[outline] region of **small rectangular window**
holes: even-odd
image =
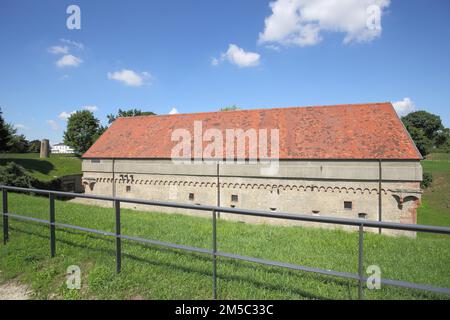
[[[238,202],[238,195],[231,195],[231,201],[234,202]]]
[[[92,158],[91,163],[100,163],[100,159],[93,159]]]
[[[131,186],[126,186],[126,192],[130,192],[131,190]]]
[[[189,193],[189,200],[193,201],[195,199],[194,194],[195,193]]]
[[[361,219],[367,219],[367,213],[358,213],[358,217]]]
[[[352,202],[350,201],[344,201],[344,209],[348,210],[352,210]]]

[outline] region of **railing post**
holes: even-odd
[[[9,234],[8,236],[9,231],[8,218],[7,213],[8,215],[8,197],[7,190],[5,189],[2,190],[3,210],[3,240],[5,245],[6,245],[9,239]]]
[[[121,233],[121,229],[120,208],[120,202],[119,200],[115,200],[115,206],[116,226],[116,272],[119,273],[121,272],[121,239],[120,237]]]
[[[216,216],[217,213],[214,209],[212,212],[212,241],[212,246],[213,252],[212,256],[213,260],[213,271],[212,275],[213,279],[213,299],[216,300],[217,298],[217,258],[216,254],[217,250],[217,243]]]
[[[49,204],[50,216],[50,244],[51,258],[55,257],[56,251],[56,246],[55,225],[55,197],[53,193],[49,193],[49,198],[50,206]]]
[[[358,299],[363,301],[364,297],[363,287],[364,285],[364,276],[363,271],[364,273],[363,266],[363,246],[364,232],[364,228],[363,224],[360,224],[359,229],[359,247],[358,268],[359,281],[358,294]]]

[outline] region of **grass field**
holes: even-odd
[[[426,156],[427,161],[428,160],[444,160],[449,161],[450,159],[450,153],[433,153]]]
[[[207,256],[123,241],[123,265],[121,274],[115,275],[115,239],[69,230],[57,229],[57,256],[49,259],[49,227],[11,220],[10,242],[5,246],[0,243],[0,284],[12,278],[30,285],[36,299],[207,299],[211,299],[211,258]],[[358,234],[341,231],[306,228],[248,224],[218,220],[218,250],[232,253],[333,270],[356,273],[358,254]],[[357,282],[297,271],[293,271],[222,258],[218,258],[218,298],[223,299],[357,299]],[[400,237],[394,238],[367,233],[365,237],[364,255],[365,267],[374,264],[380,266],[383,278],[395,279],[450,288],[450,237],[420,236],[416,239]],[[122,210],[122,234],[206,248],[211,248],[211,220],[187,216]],[[450,188],[450,161],[423,161],[424,171],[432,172],[434,180],[432,187],[424,191],[423,204],[418,213],[418,222],[424,224],[450,226],[449,192]],[[114,214],[112,209],[93,207],[62,201],[56,201],[56,221],[114,232]],[[48,199],[11,193],[9,197],[9,212],[48,219]],[[439,299],[448,297],[413,290],[383,286],[381,290],[365,291],[367,299]],[[65,271],[70,264],[82,267],[82,290],[68,290],[65,285]]]
[[[426,172],[431,172],[433,176],[433,181],[432,186],[425,190],[422,199],[422,204],[418,211],[418,224],[446,226],[450,227],[450,161],[443,160],[437,161],[434,161],[427,160],[422,162],[423,170]]]
[[[40,180],[44,181],[48,181],[58,177],[74,174],[81,174],[81,159],[68,155],[52,155],[47,159],[40,159],[38,153],[18,154],[0,154],[0,165],[4,165],[9,162],[14,162],[24,167],[31,175]]]
[[[47,227],[13,220],[11,226],[10,242],[5,246],[0,244],[0,283],[9,279],[17,279],[31,285],[37,299],[55,298],[122,299],[144,298],[149,299],[211,299],[211,258],[207,256],[143,245],[125,241],[123,247],[123,268],[121,274],[115,275],[114,239],[70,230],[57,230],[57,257],[49,259],[49,231]],[[218,248],[222,251],[327,269],[357,273],[358,238],[356,233],[308,228],[245,224],[220,220],[218,224]],[[357,282],[335,278],[219,258],[218,267],[218,296],[222,299],[357,299]],[[365,237],[365,267],[375,264],[381,267],[383,277],[446,287],[450,287],[450,240],[439,238],[394,238],[367,233]],[[211,219],[123,210],[121,231],[125,234],[211,249]],[[56,202],[57,221],[114,232],[114,214],[112,209],[88,206],[61,201]],[[9,194],[9,211],[41,218],[48,219],[48,202],[47,198],[13,194]],[[375,291],[366,290],[366,298],[371,299],[425,299],[446,297],[402,288],[384,287]],[[82,291],[65,289],[65,270],[70,265],[77,265],[81,267],[83,278]]]

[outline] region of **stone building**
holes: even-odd
[[[119,118],[111,126],[83,156],[83,183],[87,194],[158,200],[207,205],[217,205],[280,212],[367,219],[416,224],[416,212],[421,196],[420,183],[422,179],[421,156],[390,102],[369,104],[267,109]],[[221,218],[258,222],[281,223],[258,218],[222,214]],[[164,208],[146,208],[155,211],[210,215],[205,213]],[[268,150],[253,149],[255,133],[258,139],[258,148],[267,140]],[[387,229],[386,233],[396,233]]]

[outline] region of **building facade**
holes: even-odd
[[[181,115],[122,118],[115,122],[84,156],[83,165],[83,181],[86,193],[92,194],[208,205],[212,205],[279,212],[366,219],[405,223],[416,223],[416,214],[421,196],[420,182],[422,178],[421,157],[390,104],[383,104],[234,111],[223,113],[205,113]],[[207,161],[181,161],[177,158],[166,156],[177,144],[173,139],[173,132],[178,129],[195,131],[194,121],[201,121],[205,128],[217,128],[220,133],[230,128],[250,129],[277,128],[279,136],[278,159],[270,159],[272,164],[276,161],[276,170],[268,174],[263,172],[268,165],[260,161],[252,161],[249,148],[244,146],[244,159],[223,159],[223,155]],[[221,213],[221,218],[260,223],[277,223],[316,226],[308,222],[292,222]],[[200,211],[166,208],[152,208],[135,205],[129,205],[137,209],[211,216]],[[387,230],[386,233],[412,235],[405,232]],[[120,149],[120,140],[128,144]],[[205,150],[209,143],[204,143],[200,145]],[[195,150],[195,140],[191,147]]]
[[[74,149],[62,143],[58,143],[60,144],[56,144],[51,147],[51,153],[54,154],[72,154],[75,152]]]

